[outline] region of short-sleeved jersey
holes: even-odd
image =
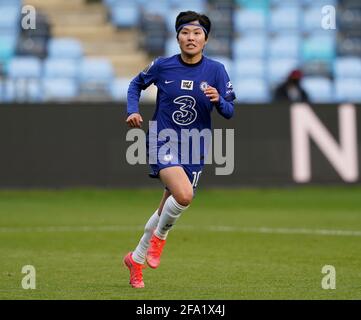
[[[157,122],[157,129],[158,133],[164,129],[173,129],[181,136],[181,129],[197,129],[201,131],[204,129],[211,129],[211,112],[215,106],[220,114],[226,118],[231,118],[233,114],[233,102],[235,96],[230,79],[223,65],[204,56],[197,64],[187,64],[182,60],[180,55],[175,55],[168,58],[161,57],[153,61],[146,69],[133,79],[129,86],[127,111],[128,115],[139,111],[139,105],[140,91],[146,89],[150,84],[155,84],[158,89],[157,95],[156,108],[152,120]],[[220,95],[220,101],[216,106],[203,92],[208,85],[215,87]]]

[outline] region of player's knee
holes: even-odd
[[[183,206],[187,206],[191,204],[193,197],[193,190],[183,190],[175,195],[174,194],[174,198],[177,202],[179,204]]]

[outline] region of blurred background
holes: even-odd
[[[307,93],[309,100],[316,103],[361,102],[361,1],[353,0],[177,0],[75,0],[71,1],[55,0],[0,0],[0,103],[25,102],[33,103],[55,101],[59,102],[76,101],[125,101],[129,81],[155,57],[173,55],[179,51],[174,28],[175,18],[180,11],[189,9],[208,14],[213,24],[210,40],[206,48],[206,55],[215,58],[224,64],[233,82],[239,103],[272,103],[276,88],[286,80],[292,70],[301,70],[300,84]],[[21,9],[26,5],[32,5],[36,10],[36,29],[21,29],[21,22],[27,13]],[[327,12],[321,13],[324,5],[332,5],[336,10],[336,29],[323,29],[321,25],[323,19],[328,22]],[[142,95],[145,101],[155,101],[156,90],[153,86]]]

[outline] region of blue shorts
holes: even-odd
[[[173,163],[166,164],[159,163],[155,164],[150,164],[151,169],[151,173],[148,175],[152,178],[159,178],[159,173],[162,169],[175,166],[179,166],[183,168],[188,178],[194,189],[197,187],[202,170],[204,166],[203,164],[191,164],[187,165],[179,164],[171,164]]]

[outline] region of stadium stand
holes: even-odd
[[[205,50],[206,55],[215,58],[224,64],[234,83],[239,103],[269,102],[273,90],[293,68],[300,68],[305,76],[302,82],[313,102],[361,101],[359,90],[361,75],[361,3],[356,0],[293,0],[288,1],[274,0],[155,0],[151,2],[144,0],[101,0],[89,2],[82,0],[65,1],[59,0],[0,0],[1,17],[0,22],[0,102],[23,101],[41,101],[104,100],[125,101],[128,82],[156,56],[177,54],[179,50],[174,31],[174,22],[178,12],[190,9],[206,13],[211,19],[213,24],[211,38]],[[322,8],[325,4],[337,7],[337,30],[322,30]],[[32,5],[36,9],[37,29],[25,29],[21,27],[23,5]],[[153,85],[143,96],[154,101],[156,91]]]

